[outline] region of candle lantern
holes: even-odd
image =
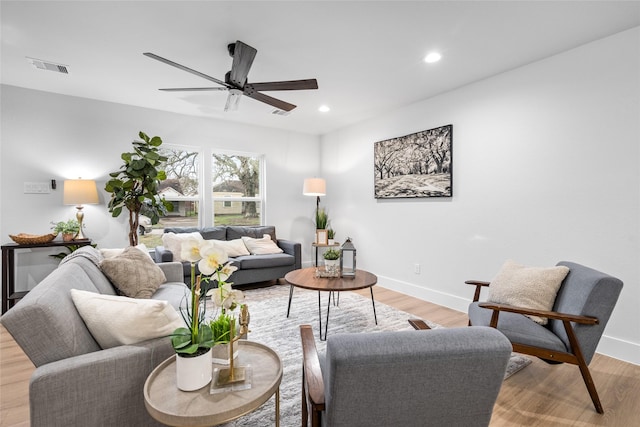
[[[342,277],[351,278],[355,277],[356,269],[356,249],[352,242],[350,237],[347,237],[345,242],[341,248],[341,252],[340,265]]]

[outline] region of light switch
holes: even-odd
[[[48,182],[24,182],[24,194],[45,194],[50,193],[50,188]]]

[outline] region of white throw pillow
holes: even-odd
[[[271,240],[271,236],[265,233],[261,239],[257,239],[245,236],[241,237],[246,247],[252,255],[267,254],[271,254],[282,253],[283,251],[276,243]]]
[[[173,261],[183,261],[181,255],[182,247],[182,243],[188,239],[195,238],[202,242],[204,239],[199,232],[185,233],[176,233],[171,232],[162,234],[162,239],[163,245],[166,249],[170,250],[173,254]]]
[[[227,241],[217,240],[210,240],[216,249],[223,250],[227,253],[227,256],[232,257],[236,257],[240,256],[251,255],[244,243],[242,239],[235,239]]]
[[[121,254],[124,250],[124,248],[99,248],[100,252],[105,259],[112,258]],[[150,253],[149,253],[148,249],[144,243],[137,244],[135,248],[139,249],[153,260]]]
[[[178,313],[167,301],[143,299],[139,299],[94,293],[75,289],[71,289],[71,297],[77,309],[94,338],[103,349],[124,345],[133,344],[154,338],[170,335],[177,327],[183,327],[184,323]]]
[[[490,283],[488,301],[521,307],[548,311],[552,310],[558,290],[569,271],[568,267],[564,266],[548,267],[529,267],[518,264],[511,260],[507,260],[497,275]],[[536,316],[527,316],[537,323],[545,325],[549,319]]]

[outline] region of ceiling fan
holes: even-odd
[[[229,91],[224,111],[237,109],[240,97],[244,95],[287,112],[293,110],[297,106],[264,94],[260,91],[298,90],[319,89],[316,79],[252,83],[247,83],[247,77],[257,52],[256,49],[238,40],[227,47],[229,54],[233,59],[231,71],[227,72],[223,81],[164,58],[149,52],[143,53],[146,56],[216,83],[222,87],[171,88],[159,89],[163,91],[206,91],[225,90]]]

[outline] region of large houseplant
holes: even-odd
[[[138,243],[139,216],[144,206],[152,224],[159,222],[160,213],[173,210],[172,204],[158,195],[160,181],[166,179],[166,172],[157,168],[168,158],[159,154],[159,147],[162,143],[162,139],[158,136],[150,137],[142,131],[138,133],[142,141],[132,141],[134,151],[122,153],[121,158],[124,162],[119,171],[110,173],[111,179],[106,183],[105,190],[112,195],[108,207],[113,217],[118,217],[126,206],[129,213],[129,244],[135,247]]]

